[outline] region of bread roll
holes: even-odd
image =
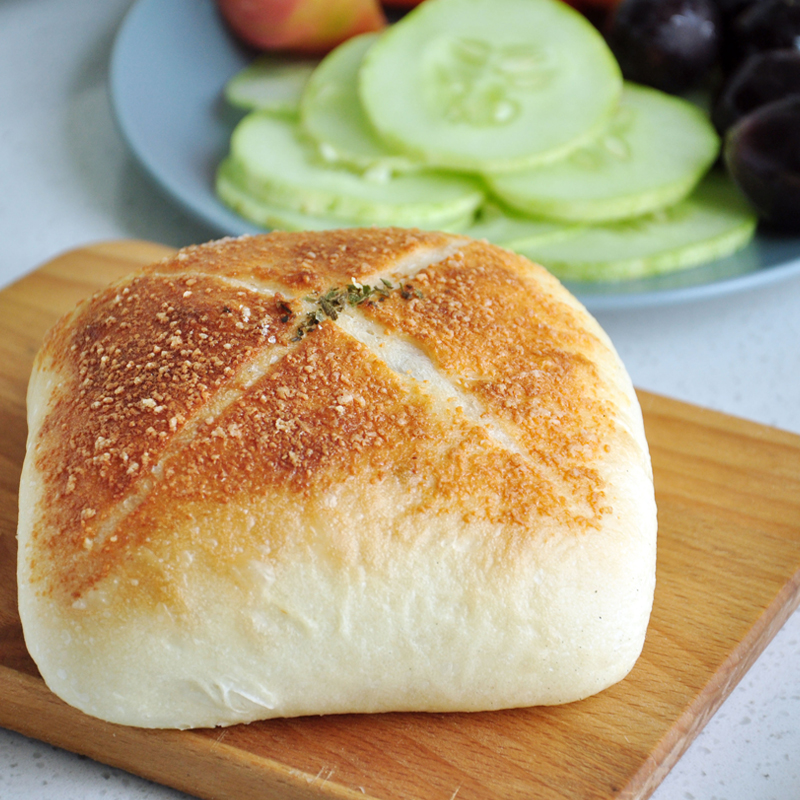
[[[137,726],[181,728],[224,725],[272,717],[350,712],[483,710],[577,701],[626,676],[642,650],[655,582],[656,513],[650,463],[640,410],[628,376],[606,335],[574,298],[545,270],[508,251],[462,237],[396,228],[255,235],[189,247],[118,282],[85,301],[50,330],[35,362],[28,393],[29,437],[20,490],[18,600],[27,645],[49,687],[65,701],[103,720]]]

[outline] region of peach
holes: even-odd
[[[325,53],[346,39],[358,34],[382,29],[386,24],[386,19],[378,0],[217,0],[220,12],[232,31],[246,43],[260,50],[275,50],[313,55]]]

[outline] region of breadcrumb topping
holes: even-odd
[[[39,574],[60,576],[49,588],[78,597],[123,565],[131,553],[178,529],[191,539],[203,526],[186,521],[201,508],[210,514],[243,496],[261,502],[275,493],[294,495],[298,509],[342,484],[374,485],[389,479],[402,486],[409,506],[431,514],[459,513],[495,525],[510,541],[525,537],[544,516],[571,524],[574,530],[590,531],[609,510],[596,464],[613,433],[614,409],[602,399],[596,362],[605,346],[587,332],[579,311],[554,298],[520,257],[483,243],[467,241],[448,257],[410,271],[408,261],[458,240],[445,234],[394,229],[245,236],[187,248],[93,297],[51,332],[40,355],[40,366],[59,378],[36,444],[36,466],[44,481],[46,498],[37,532],[47,554]],[[443,410],[425,385],[395,371],[336,324],[336,314],[324,314],[299,338],[296,331],[309,312],[309,298],[337,286],[362,287],[383,280],[406,288],[340,310],[369,317],[392,335],[406,337],[422,349],[460,391],[475,396],[518,447],[510,452],[456,409]],[[247,548],[277,548],[288,531],[274,531],[274,541],[248,541],[245,531],[191,544],[223,558]],[[57,572],[47,570],[47,559],[60,563]],[[158,566],[163,586],[167,567]]]
[[[45,510],[46,529],[51,535],[50,546],[66,564],[70,550],[95,534],[112,510],[157,463],[172,437],[265,345],[265,328],[283,342],[292,328],[285,318],[286,300],[227,286],[210,278],[175,279],[157,276],[135,276],[127,285],[110,288],[91,299],[73,322],[56,327],[47,340],[45,352],[50,368],[62,378],[39,436],[36,464],[46,482],[50,503]],[[192,286],[191,303],[182,302],[186,284]]]
[[[195,269],[203,274],[224,276],[269,284],[276,282],[289,289],[302,291],[327,289],[332,282],[338,283],[380,272],[391,271],[398,262],[410,256],[448,243],[453,237],[443,233],[418,231],[400,228],[336,230],[321,232],[274,232],[266,235],[229,238],[186,248],[174,257],[153,265],[149,269],[163,273],[176,272],[182,275]]]
[[[600,397],[599,375],[594,360],[603,346],[581,324],[574,309],[554,300],[550,294],[512,268],[515,255],[476,241],[449,258],[417,275],[415,281],[425,290],[408,303],[394,297],[365,309],[365,314],[419,343],[444,372],[461,382],[465,390],[479,397],[494,416],[511,428],[524,450],[549,477],[549,490],[586,503],[588,514],[582,523],[596,522],[606,511],[601,477],[590,465],[613,426],[613,410]]]

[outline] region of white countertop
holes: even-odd
[[[114,128],[108,96],[107,67],[113,36],[131,0],[4,0],[0,5],[0,242],[0,287],[63,251],[102,239],[141,238],[178,246],[213,238],[214,232],[192,219],[156,188],[135,162]],[[753,291],[684,305],[602,313],[597,315],[616,345],[638,387],[800,433],[800,276]],[[800,795],[800,612],[795,613],[652,797],[656,800],[796,800]],[[8,731],[0,730],[0,798],[32,800],[164,800],[185,795]]]

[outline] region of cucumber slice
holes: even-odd
[[[221,164],[216,177],[216,189],[218,195],[223,202],[246,219],[264,228],[290,231],[323,230],[346,227],[356,227],[358,223],[323,217],[314,216],[300,212],[267,204],[249,194],[240,184],[237,178],[235,168],[228,159]],[[475,215],[471,213],[435,227],[440,230],[456,232],[460,232],[469,227]],[[425,223],[413,227],[426,228]]]
[[[244,189],[237,178],[235,168],[231,160],[225,159],[217,170],[215,187],[218,196],[226,205],[246,219],[264,228],[292,231],[311,230],[323,230],[341,227],[342,223],[328,218],[316,217],[291,210],[270,205],[255,198]]]
[[[332,163],[339,162],[360,170],[384,171],[388,173],[419,168],[419,164],[403,154],[391,149],[376,133],[363,110],[358,93],[358,72],[366,53],[379,36],[371,33],[351,38],[336,48],[324,58],[307,83],[301,98],[300,119],[304,131],[317,142],[323,159]]]
[[[224,96],[231,105],[244,110],[263,110],[282,115],[295,116],[299,113],[299,107],[302,91],[317,65],[318,60],[295,60],[266,55],[262,55],[233,76],[224,86]]]
[[[520,253],[541,264],[562,280],[579,281],[618,281],[680,270],[729,255],[743,247],[751,240],[756,228],[756,217],[726,175],[715,172],[709,174],[688,198],[673,206],[642,217],[606,225],[586,228],[579,234],[560,242],[521,248]]]
[[[619,100],[622,83],[619,67],[601,35],[581,14],[559,0],[426,0],[383,34],[366,55],[359,76],[359,91],[365,111],[379,135],[392,146],[432,165],[470,171],[499,172],[531,166],[558,158],[599,134],[607,124]]]
[[[527,213],[561,220],[600,222],[638,216],[675,203],[689,194],[716,159],[719,149],[719,139],[706,114],[690,102],[646,87],[625,83],[620,105],[607,129],[597,140],[578,149],[560,161],[534,169],[487,177],[488,185],[495,195],[510,206]]]
[[[236,169],[238,182],[246,192],[266,204],[297,211],[314,216],[338,219],[365,224],[412,225],[443,225],[474,212],[483,200],[483,193],[476,182],[466,177],[430,172],[418,172],[375,180],[345,169],[326,166],[315,159],[315,148],[300,137],[296,123],[261,112],[253,112],[239,122],[232,136],[229,169]]]
[[[485,239],[491,243],[511,249],[545,244],[564,239],[576,234],[582,229],[581,225],[534,218],[520,215],[489,202],[479,210],[474,223],[462,232],[475,239]]]

